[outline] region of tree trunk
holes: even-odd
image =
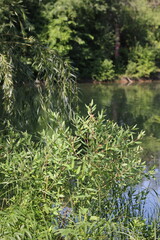
[[[116,60],[119,56],[120,44],[120,28],[118,24],[116,22],[115,29],[115,58]]]

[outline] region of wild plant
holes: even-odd
[[[125,129],[110,121],[106,121],[103,112],[95,114],[95,107],[92,102],[87,108],[88,112],[87,118],[76,115],[72,122],[72,127],[66,127],[64,122],[61,121],[59,114],[54,113],[50,114],[50,121],[45,129],[40,132],[36,140],[33,136],[25,132],[18,131],[8,126],[8,134],[1,135],[1,139],[0,156],[1,160],[0,175],[1,184],[0,197],[1,204],[0,233],[1,239],[64,239],[68,240],[73,239],[84,239],[88,240],[99,239],[150,239],[144,237],[142,228],[134,229],[137,223],[133,215],[126,215],[130,212],[124,210],[125,206],[120,205],[119,201],[128,187],[133,186],[139,182],[144,175],[145,164],[141,160],[141,153],[140,140],[144,133],[135,134],[135,127]],[[144,222],[139,217],[139,224]]]

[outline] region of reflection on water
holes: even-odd
[[[148,189],[149,191],[144,207],[144,217],[147,219],[153,217],[151,216],[156,216],[154,217],[158,218],[160,214],[160,169],[155,169],[155,173],[154,177],[156,177],[151,179],[152,180],[144,179],[143,182],[136,188],[141,191],[143,188],[143,190]]]
[[[98,110],[104,109],[106,113],[108,119],[114,120],[120,125],[125,126],[125,124],[132,126],[136,124],[139,130],[144,130],[146,134],[145,138],[143,140],[143,158],[146,162],[149,167],[154,166],[156,167],[155,172],[155,179],[152,178],[151,180],[144,179],[142,183],[137,187],[137,191],[144,189],[149,189],[149,193],[144,207],[144,215],[147,219],[149,216],[158,216],[159,213],[157,211],[159,205],[160,208],[160,83],[152,83],[148,84],[134,85],[124,86],[112,84],[111,85],[105,84],[83,84],[79,85],[81,97],[86,104],[90,103],[91,99],[93,99],[96,105]],[[84,114],[85,110],[83,103],[81,103],[81,110]]]

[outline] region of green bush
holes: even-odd
[[[66,128],[64,123],[59,120],[59,116],[54,113],[50,116],[50,123],[48,127],[40,133],[39,141],[33,141],[32,136],[26,133],[20,132],[10,129],[8,135],[1,136],[0,147],[0,199],[1,205],[0,216],[0,238],[5,240],[10,239],[80,239],[107,239],[117,239],[116,236],[125,236],[120,239],[126,239],[126,235],[132,234],[132,229],[129,230],[123,223],[132,214],[128,211],[126,216],[125,207],[127,203],[123,205],[124,211],[120,206],[120,199],[127,188],[136,184],[141,180],[144,169],[144,165],[140,159],[141,149],[138,143],[143,134],[135,135],[135,128],[131,129],[128,128],[124,129],[115,123],[105,120],[105,116],[100,112],[97,117],[94,115],[95,107],[91,104],[88,108],[88,117],[81,117],[77,115],[73,121],[73,128]]]
[[[126,72],[126,74],[132,77],[140,78],[141,77],[150,77],[150,74],[155,72],[156,71],[155,58],[155,51],[151,48],[147,46],[143,47],[139,45],[137,45],[131,52]]]
[[[115,76],[115,73],[113,63],[111,60],[105,59],[104,61],[100,61],[100,63],[94,65],[97,67],[94,67],[94,71],[93,71],[94,73],[92,77],[94,79],[98,81],[113,80]]]

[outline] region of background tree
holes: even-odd
[[[51,47],[58,50],[61,54],[70,58],[73,64],[79,71],[80,78],[90,78],[99,80],[112,79],[114,78],[114,70],[117,73],[124,73],[138,77],[147,77],[156,70],[159,57],[159,23],[160,15],[159,4],[155,9],[153,2],[152,3],[146,0],[138,1],[129,0],[113,1],[106,1],[102,0],[92,1],[82,1],[71,0],[65,1],[61,0],[52,2],[48,1],[45,6],[43,13],[44,18],[46,18],[46,26],[42,36],[49,42]],[[153,52],[153,58],[148,58],[149,66],[148,64],[149,73],[145,76],[145,71],[137,70],[137,64],[132,64],[132,53],[134,54],[136,46],[139,45],[145,50],[142,53],[146,59],[146,49]],[[131,73],[129,69],[131,65],[135,70]],[[143,64],[143,60],[139,64],[141,67]],[[133,74],[138,71],[137,75]]]

